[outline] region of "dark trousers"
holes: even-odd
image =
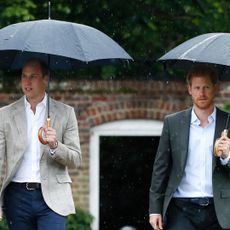
[[[11,183],[6,189],[4,197],[4,206],[3,211],[6,217],[9,229],[10,230],[65,230],[66,221],[66,217],[58,214],[51,210],[46,204],[41,193],[41,189],[29,190],[22,186],[18,186],[17,184]]]
[[[170,203],[168,211],[166,229],[169,230],[180,230],[184,229],[189,230],[222,230],[222,229],[219,224],[216,215],[214,205],[213,203],[208,205],[209,206],[200,206],[199,204],[195,204],[188,201],[183,201],[183,199],[178,199],[174,198]]]

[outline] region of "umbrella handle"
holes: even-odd
[[[44,145],[46,145],[49,143],[44,139],[46,138],[45,135],[45,127],[40,127],[39,131],[38,132],[38,138],[40,142]],[[47,118],[46,125],[46,127],[51,127],[51,119],[49,118]]]
[[[218,146],[219,142],[219,138],[217,139],[216,140],[214,146],[214,154],[216,157],[220,157],[222,155],[223,151],[221,150],[219,150]],[[224,129],[222,133],[221,132],[221,137],[226,136],[227,136],[228,132],[228,129]]]

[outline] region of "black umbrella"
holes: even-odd
[[[158,59],[158,61],[162,62],[167,66],[175,67],[183,69],[187,69],[194,65],[199,64],[204,64],[211,65],[216,68],[219,74],[221,80],[225,80],[230,81],[230,33],[208,33],[206,34],[200,35],[188,40],[174,48]]]
[[[32,58],[39,58],[46,62],[51,70],[66,70],[77,69],[83,66],[86,66],[100,64],[110,64],[126,62],[132,59],[127,52],[109,37],[100,31],[92,27],[80,24],[62,21],[47,19],[49,20],[41,20],[24,22],[10,25],[1,29],[0,32],[0,69],[20,69],[26,61]],[[47,104],[48,108],[48,117],[47,122],[50,126],[49,95]]]
[[[50,19],[46,20],[41,20],[24,22],[10,25],[1,29],[0,32],[0,68],[9,69],[18,69],[22,67],[26,60],[30,59],[32,57],[40,58],[49,64],[50,69],[75,69],[85,65],[94,64],[108,64],[117,62],[121,62],[132,59],[125,50],[109,37],[100,31],[94,28],[85,25],[63,21],[53,20]]]

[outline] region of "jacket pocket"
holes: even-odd
[[[69,175],[65,175],[60,174],[56,175],[56,176],[58,183],[62,183],[60,184],[65,183],[72,183],[72,181]]]

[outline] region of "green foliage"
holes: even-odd
[[[200,34],[212,32],[230,32],[229,26],[230,16],[229,12],[230,8],[229,0],[204,0],[200,1],[196,0],[153,0],[136,0],[132,1],[112,0],[84,0],[80,1],[68,0],[56,0],[51,2],[51,19],[64,20],[89,25],[102,31],[111,37],[116,41],[134,58],[135,62],[131,64],[128,70],[120,66],[116,66],[115,70],[100,68],[100,72],[93,70],[83,72],[87,75],[93,75],[97,74],[104,79],[111,74],[117,77],[128,76],[132,78],[146,79],[150,76],[162,73],[162,66],[155,61],[166,52],[172,48],[188,39]],[[0,26],[2,27],[14,23],[23,21],[44,19],[48,18],[48,1],[22,0],[12,0],[10,1],[0,0]]]
[[[102,79],[109,80],[107,79],[112,79],[114,76],[116,71],[114,66],[106,66],[102,68],[102,72],[101,73]]]
[[[0,223],[0,230],[8,230],[7,224],[5,219],[3,219]]]
[[[79,209],[76,214],[68,216],[66,228],[66,230],[91,230],[91,226],[90,228],[93,218],[88,212]],[[2,219],[4,220],[0,222],[0,230],[8,230],[7,224],[5,219]]]
[[[67,225],[66,229],[69,230],[91,230],[91,222],[92,224],[93,219],[92,215],[82,210],[77,210],[77,213],[68,217]]]
[[[230,112],[230,103],[225,103],[227,104],[224,104],[222,109],[227,112]]]
[[[37,7],[36,6],[31,0],[22,0],[6,1],[0,0],[0,10],[1,14],[0,19],[1,17],[0,24],[1,27],[18,22],[30,20],[34,20],[35,18],[35,16],[30,12]]]

